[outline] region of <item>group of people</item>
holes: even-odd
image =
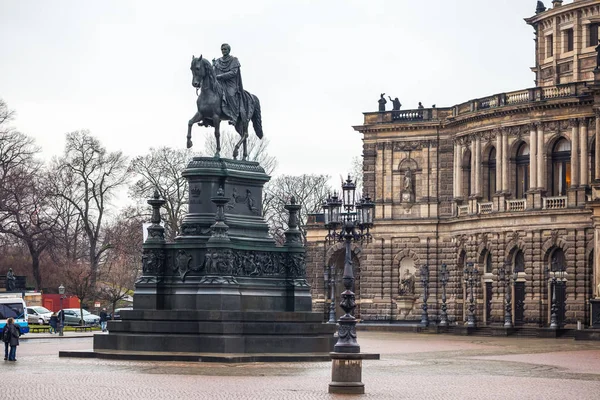
[[[4,343],[5,352],[4,359],[6,361],[16,361],[16,349],[19,344],[20,330],[18,326],[14,322],[14,318],[8,318],[2,332],[2,339]]]

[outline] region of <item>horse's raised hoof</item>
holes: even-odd
[[[233,159],[236,160],[237,160],[238,152],[237,150],[234,150],[233,155]]]
[[[193,145],[192,141],[189,139],[187,141],[187,148],[191,148]]]

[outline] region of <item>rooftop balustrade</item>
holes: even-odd
[[[364,124],[389,123],[408,123],[438,121],[442,121],[449,118],[465,116],[479,111],[496,109],[529,103],[536,103],[561,98],[577,97],[586,94],[586,82],[576,82],[548,87],[537,87],[496,94],[458,104],[451,107],[439,108],[428,108],[364,113]]]

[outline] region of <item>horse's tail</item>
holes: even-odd
[[[263,138],[262,121],[261,116],[261,112],[260,103],[258,97],[254,95],[252,95],[254,102],[254,111],[251,119],[253,124],[254,129],[257,136],[261,139]]]

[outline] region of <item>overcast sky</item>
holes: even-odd
[[[404,109],[415,108],[418,102],[442,107],[501,92],[533,87],[534,41],[533,29],[522,20],[535,14],[535,0],[369,0],[269,1],[265,0],[191,1],[18,1],[0,0],[0,97],[17,113],[16,128],[36,138],[46,157],[62,153],[65,132],[88,128],[110,150],[120,149],[131,156],[145,153],[151,147],[184,147],[188,121],[195,114],[195,90],[191,85],[190,56],[200,54],[209,59],[220,56],[220,44],[227,41],[241,64],[244,88],[260,98],[265,136],[270,139],[269,153],[279,160],[278,174],[324,173],[336,177],[349,171],[352,157],[362,154],[361,136],[351,128],[362,123],[362,112],[376,111],[380,92],[399,98]],[[197,150],[202,149],[209,128],[194,127],[193,139]]]

